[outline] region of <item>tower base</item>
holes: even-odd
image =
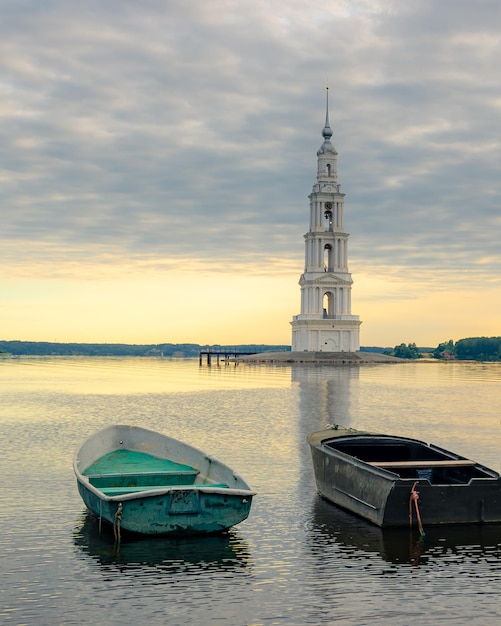
[[[345,319],[301,319],[301,316],[296,316],[291,323],[292,329],[292,352],[358,352],[360,348],[360,322],[357,316],[345,316]]]

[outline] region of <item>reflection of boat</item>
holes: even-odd
[[[501,524],[459,525],[434,526],[426,529],[426,535],[422,537],[408,528],[380,528],[359,517],[352,515],[320,498],[316,498],[313,506],[311,534],[315,539],[312,543],[320,558],[325,558],[326,548],[336,546],[335,558],[362,559],[364,553],[370,561],[373,554],[379,555],[384,561],[396,564],[423,564],[429,559],[442,560],[463,558],[465,563],[469,560],[473,562],[497,560],[501,543]]]
[[[132,426],[111,426],[91,436],[75,454],[74,469],[80,494],[88,509],[101,519],[113,525],[116,532],[121,529],[146,534],[188,534],[211,533],[226,530],[247,518],[254,494],[243,479],[220,461],[189,445],[155,432]]]
[[[382,527],[409,526],[409,519],[416,519],[419,525],[501,522],[501,478],[498,473],[475,462],[433,445],[409,438],[368,433],[347,429],[336,428],[313,433],[308,436],[312,457],[316,483],[319,493],[329,501]]]
[[[149,567],[168,572],[176,572],[191,569],[209,570],[214,568],[231,570],[248,567],[250,561],[250,554],[248,546],[238,535],[235,530],[225,533],[199,536],[181,537],[148,536],[129,533],[124,534],[119,545],[114,543],[113,530],[109,525],[101,525],[96,517],[86,511],[74,534],[74,542],[82,551],[108,570],[118,568],[122,573],[126,572],[133,575],[138,571],[144,573],[144,568]]]

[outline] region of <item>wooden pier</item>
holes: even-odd
[[[226,349],[215,350],[210,349],[199,351],[199,365],[201,366],[203,363],[203,357],[206,356],[206,362],[208,366],[211,366],[213,357],[216,357],[217,361],[217,367],[220,363],[221,358],[225,364],[229,364],[230,358],[235,358],[238,356],[242,356],[256,354],[256,351],[252,352],[245,352],[236,350]]]

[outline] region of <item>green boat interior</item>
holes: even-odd
[[[378,468],[385,469],[397,474],[404,479],[426,479],[432,484],[466,484],[473,478],[497,478],[491,472],[471,460],[451,455],[439,448],[414,440],[399,439],[381,436],[365,437],[351,437],[347,439],[339,439],[323,442],[327,447],[344,453]]]
[[[146,453],[122,449],[118,449],[105,455],[97,460],[82,472],[88,478],[90,483],[106,495],[113,496],[161,489],[167,487],[189,486],[193,488],[208,487],[229,487],[224,484],[216,484],[208,482],[201,482],[194,484],[200,471],[193,467],[157,457]]]

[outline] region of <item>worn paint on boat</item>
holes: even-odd
[[[501,523],[501,477],[497,472],[469,459],[416,439],[363,432],[350,429],[330,428],[308,435],[308,442],[310,446],[317,489],[321,496],[333,503],[382,527],[397,527],[413,523],[425,525],[450,524]]]
[[[74,458],[74,470],[80,495],[88,509],[100,519],[127,531],[152,535],[161,534],[183,535],[222,532],[248,518],[254,492],[241,477],[222,462],[194,447],[162,434],[136,426],[116,425],[104,429],[91,436],[77,451]]]

